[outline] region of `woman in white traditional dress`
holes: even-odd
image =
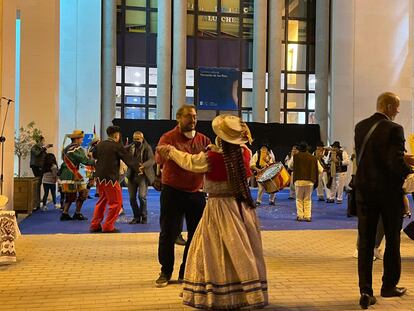
[[[212,125],[214,131],[217,136],[216,145],[211,145],[208,151],[193,155],[180,151],[169,145],[160,146],[157,150],[163,156],[174,161],[184,169],[194,172],[205,172],[205,190],[209,196],[204,213],[190,245],[183,283],[183,303],[196,308],[212,310],[232,310],[248,308],[262,308],[268,304],[266,269],[263,254],[261,236],[258,221],[255,210],[255,204],[251,196],[247,181],[251,173],[249,165],[251,156],[250,150],[245,146],[247,142],[251,143],[251,136],[247,125],[237,117],[229,115],[220,115],[213,120]]]

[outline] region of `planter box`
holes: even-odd
[[[34,209],[40,205],[40,177],[23,177],[21,178],[14,178],[14,192],[13,203],[15,213],[20,213],[31,214]]]

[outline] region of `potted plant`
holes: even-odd
[[[32,147],[39,139],[42,134],[40,130],[35,127],[35,123],[32,121],[25,127],[21,127],[15,133],[15,148],[14,152],[18,159],[18,167],[17,178],[14,179],[14,210],[17,212],[30,214],[39,204],[40,196],[40,184],[41,182],[38,177],[22,177],[21,166],[21,161],[27,158]]]

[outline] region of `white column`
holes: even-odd
[[[175,119],[175,115],[178,108],[185,103],[186,85],[186,39],[187,27],[186,23],[187,13],[187,0],[174,0],[173,3],[173,60],[172,93],[172,119]]]
[[[331,102],[329,114],[329,124],[328,139],[331,143],[336,140],[340,141],[342,146],[346,146],[347,150],[351,153],[353,145],[354,115],[354,102],[355,98],[354,79],[355,31],[355,0],[349,0],[345,1],[337,0],[332,2],[331,49]],[[370,105],[367,101],[364,105]]]
[[[171,29],[172,11],[171,0],[158,0],[158,18],[157,55],[157,119],[170,119],[171,91]]]
[[[60,39],[59,33],[60,25],[60,0],[43,1],[39,0],[21,0],[16,2],[16,7],[20,9],[21,30],[20,71],[19,118],[19,126],[26,127],[28,123],[34,121],[37,128],[41,130],[46,142],[54,144],[53,148],[47,151],[58,155],[59,109],[59,63],[60,55],[59,51]],[[29,158],[22,160],[22,173],[26,175],[32,176],[32,172],[29,166]],[[16,12],[14,12],[14,24],[15,22]]]
[[[102,49],[101,53],[102,57],[101,62],[102,71],[101,76],[101,138],[106,137],[106,127],[112,125],[112,121],[115,116],[116,86],[116,1],[110,0],[102,0]]]
[[[59,120],[59,148],[60,150],[65,134],[70,133],[75,129],[79,129],[83,130],[87,133],[92,133],[95,124],[98,136],[100,132],[101,114],[101,11],[102,0],[72,0],[72,1],[61,1],[60,40],[60,74],[59,81],[60,85]]]
[[[414,133],[414,5],[413,1],[410,1],[409,4],[409,54],[411,61],[411,80],[410,78],[411,94],[410,102],[411,106],[411,125],[410,123],[411,128],[411,132],[405,134],[409,134]],[[412,150],[410,143],[405,147],[408,151],[408,153],[414,153],[414,146]],[[407,137],[407,141],[409,140]]]
[[[268,122],[280,122],[281,96],[281,53],[283,33],[282,30],[282,18],[283,0],[274,0],[269,2],[269,32],[268,55],[268,80]]]
[[[1,84],[1,95],[8,98],[15,98],[15,35],[16,13],[16,3],[9,1],[1,1],[2,7],[0,10],[1,14],[0,24],[1,24],[0,28],[8,30],[2,32],[0,47],[1,49],[0,55],[1,59],[1,76],[0,80]],[[14,106],[13,103],[10,107],[8,115],[8,122],[6,123],[4,135],[6,137],[4,159],[4,175],[3,194],[7,196],[9,200],[7,207],[8,210],[13,210],[14,172]],[[2,101],[0,116],[0,120],[3,120],[5,112],[6,102]]]
[[[329,14],[330,0],[318,0],[316,3],[316,29],[315,62],[316,85],[315,90],[315,112],[317,121],[320,127],[321,140],[326,144],[328,133],[328,92],[329,58],[326,56],[329,55]]]
[[[267,26],[267,1],[260,1],[256,0],[254,3],[254,9],[253,54],[253,85],[252,108],[252,118],[254,122],[265,122],[265,109],[266,79],[266,48]]]

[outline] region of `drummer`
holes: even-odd
[[[273,152],[268,145],[263,144],[256,152],[251,159],[250,166],[256,177],[256,179],[260,172],[264,170],[271,165],[275,163],[275,157]],[[258,182],[258,192],[256,202],[256,206],[261,205],[264,188],[262,184]],[[269,205],[275,205],[275,193],[271,193],[273,194],[269,194]]]

